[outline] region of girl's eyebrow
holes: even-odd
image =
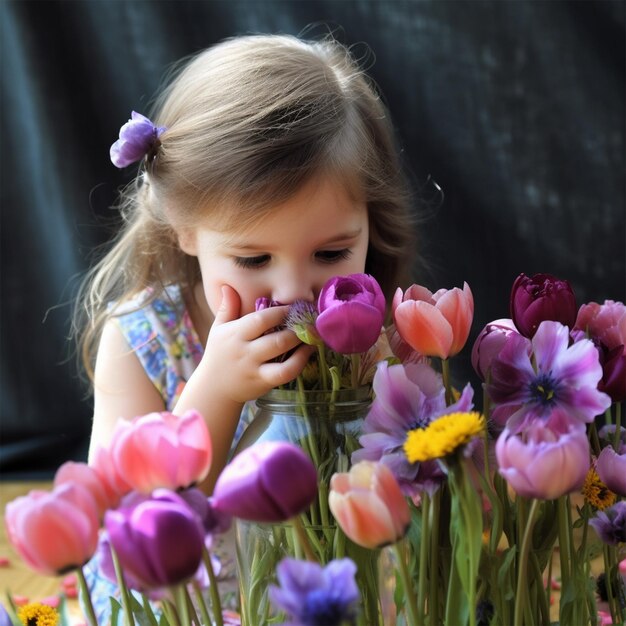
[[[323,241],[313,246],[317,248],[350,241],[359,237],[362,232],[362,228],[360,226],[359,228],[332,236],[330,239]],[[267,246],[243,242],[232,242],[228,244],[228,248],[231,250],[243,253],[250,252],[255,252],[260,250],[269,251],[275,246]]]

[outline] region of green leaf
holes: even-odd
[[[123,618],[121,625],[118,621],[120,616],[123,615],[121,603],[114,598],[110,596],[111,612],[111,626],[123,626]]]

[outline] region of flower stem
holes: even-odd
[[[122,604],[125,616],[125,619],[127,626],[135,626],[130,600],[130,594],[125,584],[121,567],[118,557],[112,546],[111,547],[111,553],[115,571],[122,598]]]
[[[298,540],[307,560],[314,562],[319,562],[312,548],[306,531],[299,517],[295,516],[292,520],[293,527],[295,530]]]
[[[419,560],[419,579],[417,603],[417,613],[418,619],[416,623],[420,624],[424,623],[426,592],[426,588],[428,580],[427,571],[427,566],[428,552],[430,547],[428,542],[424,539],[429,536],[430,497],[424,492],[421,507],[422,507],[421,514],[422,523]]]
[[[613,443],[613,447],[616,452],[619,452],[620,448],[621,414],[621,403],[617,402],[615,404],[614,402],[616,419],[615,420],[615,430]]]
[[[202,555],[203,561],[209,577],[209,589],[211,600],[213,614],[215,622],[215,626],[223,626],[223,616],[217,581],[209,553],[206,547],[203,547]]]
[[[453,396],[451,383],[450,378],[450,374],[449,359],[441,359],[442,377],[445,390],[445,397],[446,405],[451,405],[453,401]]]
[[[184,584],[180,584],[175,587],[174,592],[176,603],[177,610],[181,618],[181,626],[191,626],[189,610],[187,603],[187,599],[185,593]]]
[[[328,365],[326,359],[325,352],[325,348],[324,344],[320,342],[317,346],[318,352],[318,367],[320,374],[322,386],[323,390],[328,390]]]
[[[522,615],[526,601],[528,588],[528,579],[527,575],[528,567],[528,555],[530,547],[532,543],[532,532],[536,519],[536,514],[539,502],[537,499],[533,499],[524,532],[520,551],[517,580],[517,588],[515,601],[514,618],[513,626],[522,626]]]
[[[428,610],[431,624],[435,625],[439,623],[439,591],[440,587],[439,580],[439,560],[440,548],[439,544],[440,532],[441,492],[439,488],[431,498],[430,516],[430,535],[431,539],[430,548],[430,560],[429,577],[430,587],[428,603]]]
[[[394,548],[397,558],[404,589],[407,600],[407,606],[409,615],[408,624],[416,625],[423,624],[423,620],[419,622],[418,617],[417,603],[411,579],[406,562],[405,555],[401,545],[404,542],[400,541],[394,544]]]
[[[202,592],[202,590],[199,584],[196,580],[192,580],[192,584],[197,600],[203,623],[209,625],[211,624],[211,620],[208,611]]]
[[[98,624],[93,605],[91,599],[88,587],[82,568],[78,567],[76,571],[84,602],[87,614],[86,616],[89,626],[98,626]]]

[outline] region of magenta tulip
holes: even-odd
[[[335,351],[342,354],[352,354],[365,352],[375,344],[382,330],[386,308],[385,299],[380,286],[374,278],[365,274],[354,274],[344,277],[334,277],[325,284],[320,293],[318,300],[319,313],[315,325],[318,334],[327,345]]]
[[[392,303],[392,313],[397,330],[404,341],[420,354],[446,359],[457,354],[464,346],[468,338],[473,318],[474,308],[473,296],[468,284],[464,283],[463,290],[456,288],[449,290],[441,289],[433,294],[427,288],[414,284],[403,294],[401,290],[397,290]]]
[[[310,458],[298,446],[285,442],[266,442],[257,443],[239,453],[224,469],[217,480],[212,499],[212,505],[218,511],[241,519],[262,522],[278,522],[285,521],[307,509],[317,496],[317,472]]]
[[[583,426],[571,420],[559,409],[555,409],[547,421],[540,418],[534,419],[522,434],[514,434],[506,428],[496,441],[496,456],[500,473],[517,493],[526,497],[544,499],[554,499],[581,488],[590,466],[590,454],[588,438]]]
[[[117,470],[133,489],[146,493],[160,487],[174,490],[187,487],[203,480],[208,473],[211,464],[212,450],[208,428],[202,416],[196,411],[190,410],[180,417],[167,412],[149,414],[136,418],[132,421],[120,420],[111,442],[111,455]]]
[[[526,337],[532,338],[542,321],[557,321],[570,328],[574,327],[577,311],[574,293],[568,281],[558,279],[550,274],[540,273],[529,277],[522,273],[516,279],[512,287],[510,299],[510,314],[519,332]]]
[[[610,396],[613,402],[621,402],[626,400],[626,354],[623,346],[619,345],[611,349],[606,348],[604,344],[598,346],[603,373],[602,378],[598,385],[598,389]]]
[[[518,334],[515,325],[511,319],[506,318],[496,320],[487,324],[479,334],[472,348],[471,360],[473,368],[479,377],[485,382],[493,361],[499,354],[506,343],[511,334]]]
[[[55,487],[52,492],[35,490],[7,504],[5,511],[5,519],[8,538],[15,549],[29,566],[38,573],[51,576],[58,575],[82,566],[93,556],[97,546],[99,526],[97,505],[89,491],[83,485],[67,483]]]
[[[404,536],[410,524],[410,514],[407,502],[391,470],[385,465],[368,461],[361,461],[352,466],[348,473],[337,473],[332,476],[330,484],[329,506],[338,523],[347,536],[357,544],[367,548],[374,548],[395,542]]]
[[[596,470],[603,483],[613,492],[621,496],[626,496],[626,445],[622,445],[619,454],[611,445],[607,445],[601,452],[597,459]]]
[[[137,498],[133,504],[108,511],[105,516],[105,526],[109,536],[110,543],[119,558],[123,571],[129,573],[134,581],[144,589],[152,589],[179,584],[194,575],[201,562],[205,535],[201,520],[195,511],[181,498],[173,492],[163,489],[157,489],[148,497]]]

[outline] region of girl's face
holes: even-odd
[[[287,305],[298,299],[314,301],[327,280],[333,276],[364,272],[369,236],[366,202],[353,199],[342,186],[329,178],[315,178],[306,184],[291,198],[278,207],[259,223],[241,233],[231,232],[226,233],[202,227],[186,237],[181,237],[181,246],[185,252],[198,257],[202,276],[203,292],[211,312],[215,314],[221,304],[221,287],[228,284],[239,294],[241,301],[241,316],[254,311],[256,299],[266,297]]]

